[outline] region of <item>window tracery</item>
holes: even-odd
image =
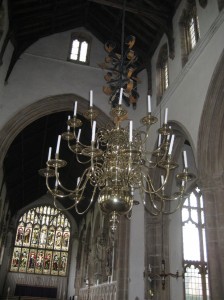
[[[194,0],[192,1],[188,1],[187,7],[183,11],[182,16],[180,20],[181,40],[182,56],[182,64],[185,65],[188,60],[188,57],[190,53],[195,47],[200,37],[199,23],[197,13],[196,4]]]
[[[169,77],[168,58],[168,48],[167,44],[164,44],[161,48],[158,56],[157,65],[157,83],[158,81],[157,88],[157,105],[159,104],[164,93],[168,87],[169,83]]]
[[[204,216],[203,198],[199,188],[197,186],[190,195],[185,201],[182,210],[182,220],[183,242],[183,250],[185,277],[185,295],[186,299],[205,300],[209,300],[208,275],[206,243]],[[192,247],[192,242],[194,243],[194,247]]]
[[[70,224],[66,216],[56,209],[50,206],[39,206],[41,207],[36,207],[29,210],[21,216],[18,223],[13,253],[10,267],[10,271],[15,272],[56,275],[65,276],[67,272],[67,265],[70,235]]]

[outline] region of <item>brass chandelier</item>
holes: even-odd
[[[165,110],[165,116],[163,125],[159,129],[158,144],[155,150],[151,154],[147,149],[150,127],[157,122],[157,118],[152,115],[150,97],[148,99],[148,113],[141,120],[142,126],[138,129],[133,129],[133,121],[128,119],[127,112],[122,105],[123,88],[120,89],[119,102],[117,106],[111,109],[111,115],[113,118],[113,125],[108,125],[103,128],[97,128],[96,121],[98,112],[93,106],[92,90],[90,93],[90,102],[89,109],[82,114],[91,123],[92,133],[90,144],[84,144],[80,142],[82,122],[77,115],[77,100],[74,106],[74,113],[73,117],[68,119],[67,124],[67,131],[58,136],[58,140],[56,149],[55,158],[51,157],[51,148],[49,148],[48,159],[46,163],[46,168],[39,170],[40,174],[46,177],[46,183],[48,190],[53,197],[55,206],[57,206],[57,199],[63,203],[64,198],[70,199],[71,205],[66,210],[74,208],[78,214],[84,214],[89,208],[98,193],[98,204],[102,212],[110,216],[110,225],[113,232],[117,227],[119,216],[124,215],[130,218],[133,206],[138,201],[134,201],[134,193],[138,190],[143,200],[143,203],[148,211],[154,215],[173,213],[179,208],[187,195],[186,190],[187,183],[194,178],[194,175],[188,172],[186,152],[184,152],[184,168],[182,172],[176,175],[178,191],[169,196],[165,195],[164,189],[172,172],[178,167],[177,163],[172,160],[172,150],[175,138],[170,127],[167,123],[168,109]],[[67,141],[69,149],[74,153],[77,161],[81,164],[87,165],[84,171],[80,178],[74,180],[74,189],[68,189],[62,184],[60,174],[60,169],[66,166],[67,162],[59,157],[59,153],[61,138]],[[84,202],[84,192],[90,184],[93,189],[92,196],[86,208],[80,212],[80,203]],[[152,174],[158,169],[162,180],[158,185],[158,177],[154,183]],[[55,176],[56,179],[55,184],[51,186],[49,178]]]

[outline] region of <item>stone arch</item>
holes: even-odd
[[[224,88],[223,90],[224,72],[223,68],[224,60],[224,51],[223,51],[213,73],[208,90],[203,110],[199,129],[198,142],[198,164],[199,180],[201,184],[204,199],[206,223],[209,274],[211,294],[211,299],[217,300],[222,298],[224,294],[224,287],[218,283],[224,281],[224,259],[223,255],[224,243],[223,233],[224,223],[224,203],[223,199],[224,179],[224,136],[223,132],[224,122]]]
[[[224,0],[218,0],[218,6],[220,12],[224,7]]]
[[[0,132],[0,153],[1,151],[0,165],[2,165],[5,156],[10,145],[15,138],[25,127],[41,117],[46,116],[50,114],[68,110],[72,110],[74,99],[78,101],[78,113],[82,113],[88,108],[89,102],[83,98],[75,94],[62,94],[44,98],[34,103],[29,105],[21,110],[12,118],[4,125]],[[112,120],[103,112],[98,108],[97,108],[100,112],[100,113],[97,119],[97,124],[100,126],[109,122]]]
[[[2,166],[4,159],[9,148],[11,144],[17,135],[27,126],[36,120],[40,118],[48,115],[54,113],[71,110],[74,104],[74,99],[79,102],[78,107],[78,113],[81,114],[89,108],[89,101],[86,100],[78,95],[74,94],[63,94],[44,98],[29,105],[22,109],[3,126],[0,131],[0,150],[1,154],[0,161],[0,166]],[[119,242],[118,251],[119,263],[118,261],[119,268],[118,273],[119,283],[117,287],[117,298],[128,299],[128,261],[129,229],[129,223],[125,220],[122,221],[123,226],[119,229],[120,233],[119,235],[126,237]],[[101,127],[107,124],[112,124],[112,120],[102,110],[97,107],[98,112],[99,110],[99,115],[97,119],[97,126]],[[76,281],[76,288],[81,285],[82,278],[82,274],[78,274]],[[125,273],[123,270],[125,267]],[[81,257],[82,261],[84,259]]]
[[[145,259],[145,273],[149,272],[148,266],[150,266],[152,273],[159,274],[161,270],[161,263],[162,259],[165,259],[166,265],[169,266],[171,272],[176,269],[171,268],[173,266],[172,247],[177,251],[181,251],[181,243],[177,244],[176,240],[181,241],[179,238],[181,229],[179,216],[180,214],[180,209],[171,215],[166,215],[152,216],[145,210],[145,252],[146,250]],[[182,124],[174,120],[170,120],[167,125],[171,127],[175,138],[174,147],[172,153],[172,159],[180,165],[180,167],[170,174],[170,176],[166,191],[168,195],[173,193],[178,190],[176,187],[176,179],[175,177],[176,173],[182,172],[182,163],[181,161],[183,149],[187,150],[188,156],[189,172],[196,173],[195,166],[195,154],[193,150],[193,140],[190,133]],[[148,276],[145,276],[145,298],[148,298],[149,291],[155,293],[155,299],[170,299],[170,295],[172,288],[172,281],[167,280],[164,291],[162,288],[161,281],[153,279],[148,281]],[[160,182],[160,173],[156,171],[153,175],[153,182],[156,181]],[[174,234],[170,228],[171,222],[176,225]],[[188,192],[192,189],[194,183],[193,181],[188,184]],[[177,262],[175,259],[175,268],[177,267]],[[180,267],[182,267],[182,263],[181,261]],[[157,146],[156,142],[155,149]]]

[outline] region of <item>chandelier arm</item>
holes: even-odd
[[[96,186],[95,185],[91,199],[89,204],[85,210],[81,212],[78,210],[78,206],[77,208],[79,201],[77,204],[76,202],[75,208],[76,212],[80,215],[82,215],[86,213],[89,209],[94,199],[95,194],[96,190]]]
[[[170,211],[165,211],[164,209],[163,214],[167,215],[175,213],[176,211],[180,209],[181,206],[182,208],[183,202],[183,198],[181,198],[177,200],[178,202],[177,206],[172,210]]]
[[[162,210],[158,208],[156,204],[154,202],[150,193],[149,194],[149,198],[152,206],[154,210],[154,211],[149,209],[147,206],[143,193],[144,191],[141,187],[140,191],[141,199],[145,209],[147,212],[148,213],[154,216],[159,216],[161,214]]]
[[[91,160],[91,157],[89,160],[85,161],[81,161],[79,158],[79,154],[76,154],[76,158],[77,162],[84,165],[84,164],[88,164]]]
[[[148,194],[154,194],[158,196],[158,197],[162,199],[162,195],[159,194],[160,191],[162,191],[167,182],[167,178],[169,177],[169,169],[166,169],[166,176],[164,182],[164,184],[163,184],[156,190],[153,185],[152,180],[149,175],[145,175],[142,171],[143,180],[144,179],[146,183],[149,187],[148,189],[144,187],[144,183],[142,186],[143,190]]]
[[[147,124],[145,133],[143,130],[142,133],[144,133],[144,139],[142,141],[142,145],[146,145],[146,141],[147,141],[149,136],[151,125],[148,125]],[[143,127],[144,127],[146,126],[141,125],[143,126],[139,127],[139,129]],[[141,131],[140,132],[141,134]]]
[[[71,144],[69,139],[68,141],[68,147],[71,152],[75,153],[77,161],[82,164],[86,164],[90,162],[90,159],[86,161],[82,161],[79,159],[79,155],[82,155],[82,154],[81,150],[87,147],[89,147],[85,145],[78,141],[77,142],[77,137],[76,139],[76,144]],[[76,147],[77,151],[73,151],[76,149],[73,149],[74,145]],[[83,155],[83,156],[88,157],[84,155]]]
[[[76,202],[70,206],[66,208],[61,208],[57,206],[56,199],[58,197],[54,196],[53,199],[54,197],[54,204],[55,208],[59,210],[60,211],[66,211],[72,209],[77,203]]]
[[[50,188],[49,182],[48,181],[48,177],[46,177],[46,185],[48,190],[54,197],[58,197],[63,198],[68,197],[68,195],[61,194],[60,197],[59,194],[56,193],[57,189],[54,189]]]
[[[79,182],[77,190],[83,192],[79,195],[82,197],[84,191],[87,183],[89,179],[89,175],[88,174],[90,171],[89,168],[85,170],[81,178],[80,177],[80,182]],[[85,174],[87,173],[87,175],[85,175]],[[85,176],[85,179],[84,177]]]
[[[154,216],[159,216],[161,212],[156,206],[156,204],[154,208],[154,203],[152,203],[152,205],[156,212],[153,212],[151,209],[150,211],[146,204],[145,200],[143,200],[143,204],[146,211],[150,214]]]
[[[67,197],[71,196],[74,192],[76,189],[76,188],[71,190],[71,189],[66,188],[61,182],[59,177],[59,173],[57,168],[55,168],[55,173],[56,179],[58,183],[59,187],[61,187],[63,190],[64,191],[70,194],[65,195],[65,197]],[[64,197],[60,197],[63,198],[64,198]]]

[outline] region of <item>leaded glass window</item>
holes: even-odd
[[[31,209],[24,213],[19,220],[17,228],[13,253],[10,267],[10,271],[15,272],[41,274],[56,275],[65,276],[67,273],[67,266],[70,237],[70,224],[66,216],[56,209],[50,206],[40,206]]]
[[[157,105],[159,104],[164,93],[168,87],[169,83],[169,76],[168,57],[168,48],[167,44],[164,44],[161,48],[158,56],[157,65]]]
[[[185,201],[182,210],[182,221],[183,243],[183,256],[184,260],[185,280],[185,300],[209,300],[208,275],[206,246],[205,225],[204,215],[203,198],[199,188],[195,188],[193,192],[190,195]]]
[[[189,54],[195,47],[200,37],[199,22],[197,14],[196,5],[195,1],[188,1],[186,10],[185,8],[184,10],[180,21],[181,37],[182,57],[183,66],[186,62],[187,62]]]
[[[89,62],[90,43],[90,39],[84,35],[79,33],[75,33],[74,35],[73,33],[71,40],[71,44],[69,56],[69,60],[72,61],[83,64],[88,64]]]

